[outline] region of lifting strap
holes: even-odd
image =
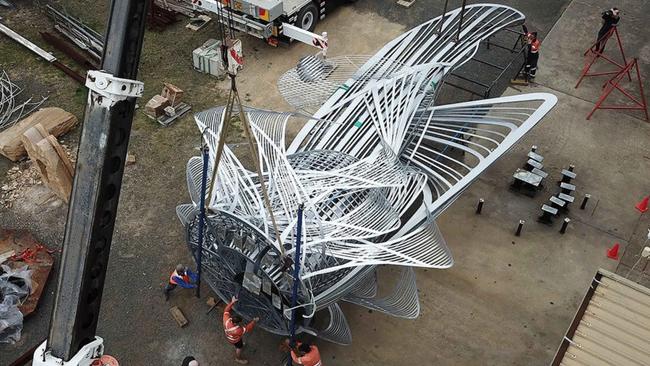
[[[258,152],[250,127],[249,122],[242,104],[236,85],[236,76],[231,74],[231,86],[222,127],[220,133],[216,151],[215,164],[212,174],[210,192],[208,197],[212,197],[214,189],[216,185],[216,177],[223,150],[233,111],[236,102],[239,111],[239,115],[248,143],[249,147],[257,173],[262,193],[265,208],[269,212],[281,254],[284,255],[285,251],[282,242],[280,233],[271,206],[269,197],[259,161],[257,160]],[[206,200],[206,209],[208,204]]]

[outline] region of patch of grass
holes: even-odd
[[[224,103],[224,97],[217,87],[217,78],[194,71],[192,65],[192,51],[210,38],[220,37],[215,20],[197,33],[184,28],[189,19],[179,15],[178,22],[161,32],[146,31],[138,78],[145,83],[145,95],[139,102],[141,108],[154,95],[160,93],[164,82],[174,83],[185,91],[184,100],[193,106],[193,111],[199,111]],[[25,88],[25,93],[36,96],[50,96],[44,106],[56,106],[68,110],[82,120],[86,102],[86,89],[21,45],[4,37],[0,41],[0,63],[13,79]],[[56,33],[50,20],[46,15],[44,3],[21,3],[17,10],[8,12],[2,20],[17,32],[48,51],[53,49],[42,40],[37,32],[46,31]],[[51,2],[53,6],[81,19],[84,23],[101,33],[105,29],[110,2],[100,2],[85,0],[61,0]],[[139,110],[134,121],[134,129],[150,132],[161,127],[153,121],[143,116]],[[54,55],[67,65],[73,68],[78,67],[63,55],[55,51]],[[182,124],[192,120],[191,113],[175,123]],[[234,134],[233,138],[238,139],[239,134]]]
[[[74,95],[75,103],[82,104],[87,102],[88,94],[88,89],[87,89],[83,87],[79,87],[75,90]]]

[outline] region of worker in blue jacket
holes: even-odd
[[[173,290],[178,286],[187,289],[191,289],[197,287],[196,283],[198,278],[196,274],[186,267],[181,264],[177,264],[176,269],[170,274],[169,281],[164,290],[165,300],[168,301],[169,299],[169,293]]]

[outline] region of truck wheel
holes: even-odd
[[[297,18],[296,22],[296,26],[308,31],[312,32],[315,28],[318,18],[319,11],[316,5],[312,3],[310,3],[302,8]]]

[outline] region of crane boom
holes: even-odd
[[[79,148],[74,181],[66,223],[62,257],[59,272],[57,289],[48,338],[35,352],[33,365],[89,365],[88,359],[99,357],[103,351],[101,338],[95,336],[117,210],[131,128],[137,96],[142,94],[143,85],[135,80],[137,74],[145,28],[147,0],[112,0],[102,61],[102,72],[90,71],[86,84],[90,88]]]

